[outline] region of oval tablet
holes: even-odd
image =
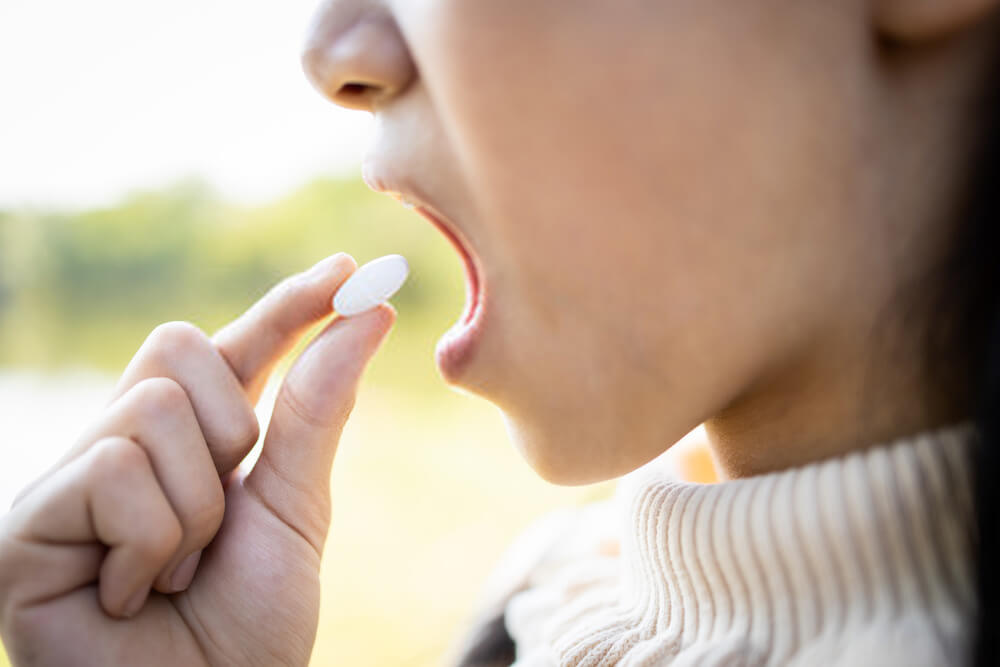
[[[358,268],[342,285],[335,295],[333,301],[334,311],[343,316],[352,316],[371,309],[388,300],[403,284],[408,277],[409,269],[407,260],[402,255],[394,254],[375,259]]]

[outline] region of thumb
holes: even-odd
[[[330,472],[342,429],[353,407],[360,378],[365,368],[395,322],[396,312],[388,303],[350,318],[338,317],[313,340],[290,369],[279,392],[259,460],[243,483],[279,519],[301,535],[321,553],[330,522]]]

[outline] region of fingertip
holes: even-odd
[[[338,252],[319,261],[307,270],[287,278],[274,287],[245,313],[215,334],[213,341],[241,384],[252,393],[257,392],[276,362],[293,347],[309,327],[331,314],[333,296],[357,268],[357,261],[347,252]]]
[[[376,337],[380,341],[386,336],[392,328],[398,316],[396,309],[389,303],[385,302],[356,317],[363,317],[371,321],[368,326],[372,331],[372,335]]]
[[[348,272],[352,272],[358,268],[357,262],[353,257],[353,256],[345,252],[339,252],[332,256],[334,260],[334,264],[340,268],[347,270]]]
[[[112,593],[107,592],[112,587],[100,582],[98,596],[100,605],[106,614],[114,619],[126,620],[131,618],[140,612],[151,592],[149,585],[142,586],[119,599]]]
[[[362,312],[347,316],[338,314],[337,319],[338,326],[343,326],[352,323],[351,326],[359,325],[363,325],[367,328],[372,326],[380,329],[388,329],[392,327],[398,316],[397,310],[388,302],[384,302],[380,304]]]
[[[332,309],[333,297],[343,284],[359,268],[356,260],[349,254],[345,252],[339,252],[320,261],[302,275],[306,279],[299,284],[307,291],[311,291],[324,300],[324,310]]]
[[[120,616],[125,619],[132,618],[140,612],[150,593],[150,587],[143,587],[130,597],[126,602],[121,612]]]
[[[372,310],[373,318],[377,322],[372,326],[375,331],[371,345],[369,349],[369,359],[385,344],[397,319],[398,314],[395,308],[389,303],[384,303]]]
[[[349,274],[358,268],[356,260],[349,254],[345,252],[339,252],[322,259],[306,272],[315,275],[325,275],[329,273],[344,274]]]
[[[398,312],[392,304],[388,302],[386,302],[373,309],[378,311],[379,315],[387,328],[391,328],[394,324],[398,317]]]

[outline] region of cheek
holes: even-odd
[[[539,311],[550,312],[556,303],[620,309],[622,316],[667,302],[671,316],[682,322],[707,299],[725,299],[735,286],[750,290],[781,282],[774,273],[790,261],[813,264],[816,247],[826,247],[834,227],[825,221],[851,216],[843,203],[851,201],[851,175],[840,168],[851,164],[849,124],[831,60],[849,42],[844,16],[830,15],[822,25],[775,23],[769,35],[748,27],[767,22],[777,3],[664,3],[652,16],[645,2],[584,3],[572,13],[560,2],[451,1],[438,28],[426,75],[472,190],[498,248],[491,255],[510,262],[524,278],[524,296]],[[813,15],[824,17],[816,2],[808,2]],[[840,69],[851,67],[841,56]]]
[[[844,273],[865,217],[853,207],[863,189],[852,172],[860,140],[852,131],[863,113],[850,86],[855,63],[842,53],[864,53],[843,4],[806,0],[799,4],[817,25],[792,25],[787,2],[582,2],[571,12],[566,2],[441,0],[446,7],[421,52],[427,63],[423,74],[483,219],[496,246],[488,252],[503,280],[494,287],[506,311],[503,402],[539,467],[557,469],[567,422],[578,425],[597,469],[632,467],[606,446],[633,424],[658,424],[648,432],[630,434],[642,459],[690,430],[754,380],[782,350],[793,351],[851,288]]]

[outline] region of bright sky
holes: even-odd
[[[0,208],[33,205],[76,207],[111,203],[132,189],[161,186],[189,176],[204,176],[226,196],[248,203],[269,200],[316,175],[357,171],[371,123],[367,114],[342,110],[322,99],[305,80],[297,55],[315,0],[0,0]]]

